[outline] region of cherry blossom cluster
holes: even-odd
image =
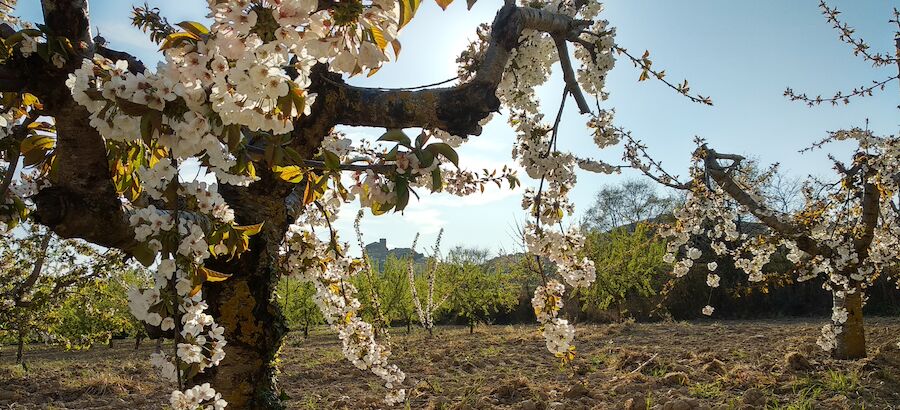
[[[510,112],[510,122],[518,136],[511,154],[531,178],[540,181],[537,189],[526,189],[522,202],[523,209],[528,211],[531,218],[526,224],[524,238],[528,252],[539,258],[545,258],[556,265],[558,274],[573,288],[589,286],[596,278],[593,262],[579,255],[585,238],[575,229],[563,230],[561,223],[564,217],[574,213],[574,206],[567,197],[577,181],[575,166],[591,172],[608,173],[618,172],[618,168],[597,160],[583,158],[557,150],[558,117],[553,124],[546,124],[534,89],[548,81],[552,67],[559,59],[558,38],[535,30],[524,30],[519,40],[520,46],[511,51],[505,74],[498,88],[497,95]],[[605,87],[606,73],[613,67],[615,60],[612,55],[615,30],[608,27],[608,22],[596,19],[603,6],[598,2],[589,2],[581,5],[565,0],[548,2],[540,8],[573,18],[591,21],[589,29],[574,34],[577,38],[575,55],[582,63],[577,76],[580,87],[600,101],[607,98]],[[544,277],[544,285],[536,289],[532,302],[549,350],[566,362],[574,357],[574,327],[565,319],[558,317],[565,287],[561,282]],[[595,137],[598,147],[604,148],[618,141],[608,136],[612,120],[612,111],[600,111],[590,122],[601,137]],[[478,47],[471,46],[467,55],[460,58],[462,64],[471,65],[469,58],[478,58]],[[576,90],[566,87],[561,104]],[[530,2],[529,7],[541,6]]]
[[[535,291],[532,300],[532,305],[538,321],[542,326],[542,333],[549,351],[564,360],[571,360],[575,350],[572,344],[574,337],[574,327],[569,324],[568,320],[558,317],[563,305],[563,295],[565,291],[565,285],[555,280],[551,279],[544,285],[538,287]]]
[[[223,410],[228,404],[221,398],[221,394],[216,392],[207,382],[193,387],[184,391],[173,391],[170,398],[170,403],[174,410],[194,410],[200,408],[207,410]]]
[[[232,226],[234,215],[217,191],[217,185],[196,181],[181,184],[178,179],[178,169],[170,158],[163,158],[150,167],[139,168],[145,193],[154,200],[161,201],[168,199],[166,193],[173,190],[184,203],[176,206],[182,211],[159,210],[153,205],[132,210],[129,221],[134,228],[135,240],[144,244],[153,255],[163,254],[156,262],[153,288],[143,290],[133,289],[129,291],[129,307],[136,318],[165,332],[171,331],[176,334],[176,350],[173,356],[162,352],[151,355],[151,362],[165,380],[181,385],[197,374],[219,364],[225,355],[224,328],[216,324],[212,316],[204,312],[209,307],[203,300],[200,286],[206,281],[223,280],[225,276],[205,268],[202,264],[215,253],[224,254],[230,252],[224,242],[210,243],[210,225],[201,225],[196,218],[189,215],[189,211],[205,216],[223,226]],[[169,403],[176,409],[195,409],[199,406],[222,409],[227,403],[207,384],[173,392]]]
[[[391,405],[404,401],[407,394],[402,384],[406,376],[397,366],[389,363],[390,349],[376,341],[373,326],[362,319],[358,314],[361,305],[356,296],[357,291],[350,280],[364,268],[364,261],[344,256],[343,251],[346,246],[337,242],[337,235],[332,231],[330,241],[321,241],[312,230],[311,222],[321,226],[322,218],[311,219],[304,216],[291,226],[285,242],[283,256],[286,271],[302,280],[314,284],[316,292],[314,298],[325,319],[337,332],[342,343],[342,351],[345,357],[359,369],[370,371],[382,379],[388,391],[384,400],[386,404]],[[330,212],[323,206],[325,217],[330,219],[337,215],[333,207]],[[311,206],[306,209],[307,214],[320,212]],[[331,223],[326,219],[325,224]]]

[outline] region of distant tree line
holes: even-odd
[[[588,288],[566,295],[566,314],[578,321],[608,322],[632,319],[642,321],[695,319],[703,316],[700,312],[705,305],[716,305],[715,318],[744,319],[795,316],[824,316],[830,314],[830,294],[822,289],[821,279],[797,283],[784,249],[778,250],[764,269],[765,281],[753,282],[729,260],[698,260],[685,277],[676,279],[672,274],[672,266],[665,261],[666,241],[658,235],[659,225],[673,222],[671,214],[682,198],[660,193],[647,182],[630,180],[617,185],[604,187],[596,194],[594,204],[585,214],[582,226],[586,242],[584,252],[596,265],[597,280]],[[534,317],[530,300],[533,289],[541,283],[540,275],[529,269],[523,253],[491,256],[487,250],[456,246],[443,257],[436,251],[424,258],[404,247],[402,253],[384,253],[384,259],[373,259],[370,279],[361,274],[354,284],[360,292],[360,299],[370,301],[374,290],[379,298],[379,304],[367,303],[362,311],[366,319],[382,326],[399,326],[409,330],[420,323],[409,279],[409,270],[413,269],[413,282],[420,299],[428,292],[428,271],[435,269],[433,293],[435,302],[434,323],[464,325],[472,329],[479,324],[533,323]],[[282,307],[292,329],[306,332],[322,321],[312,297],[314,289],[295,280],[283,279],[279,291]],[[865,313],[873,315],[900,315],[900,302],[888,280],[878,280],[869,293]],[[765,191],[769,199],[788,210],[799,205],[800,183],[779,174]],[[739,229],[751,235],[764,228],[749,215],[740,215]],[[707,265],[715,261],[720,279],[719,287],[712,289],[707,285]]]

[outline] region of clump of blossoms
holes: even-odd
[[[146,179],[146,186],[162,188],[146,190],[147,196],[160,201],[165,201],[164,192],[175,192],[176,198],[183,198],[190,209],[163,211],[151,206],[135,210],[129,219],[135,230],[135,239],[145,244],[152,258],[158,253],[162,255],[157,261],[153,288],[143,290],[133,289],[129,291],[129,307],[136,318],[165,332],[175,332],[176,349],[174,355],[161,352],[152,354],[151,361],[164,379],[182,386],[195,376],[220,363],[225,356],[224,328],[216,324],[212,316],[204,312],[208,307],[202,298],[201,285],[207,281],[225,280],[227,276],[204,267],[202,263],[218,250],[226,254],[228,247],[222,242],[210,244],[207,240],[215,230],[231,226],[233,214],[213,187],[209,187],[197,182],[179,184],[176,166],[173,172],[148,172],[144,175],[159,175],[158,179]],[[196,409],[199,405],[222,410],[227,403],[207,384],[173,392],[169,404],[176,409]],[[155,167],[172,167],[169,161],[158,161]],[[196,219],[198,214],[209,216],[203,223]]]
[[[338,242],[337,234],[331,230],[329,241],[321,241],[313,231],[314,227],[328,227],[337,214],[336,209],[321,204],[321,217],[302,217],[290,228],[285,242],[283,256],[285,268],[288,274],[315,285],[314,299],[325,319],[339,335],[344,356],[360,370],[369,370],[382,379],[388,391],[384,400],[386,404],[391,405],[404,401],[407,393],[402,384],[406,376],[397,366],[389,363],[390,349],[376,341],[373,326],[362,319],[358,314],[360,303],[356,296],[357,291],[350,280],[364,269],[364,261],[348,257],[343,253],[347,246]],[[307,206],[304,215],[320,215],[320,210],[313,206]]]
[[[558,273],[569,286],[576,288],[589,286],[596,278],[593,262],[581,256],[584,238],[577,229],[563,230],[561,223],[565,216],[574,214],[574,206],[567,197],[577,180],[575,166],[591,172],[608,173],[618,172],[618,168],[600,161],[582,158],[556,149],[559,118],[552,125],[545,123],[534,89],[548,80],[552,66],[565,51],[557,45],[566,39],[534,30],[524,30],[519,41],[523,46],[512,51],[505,75],[496,94],[510,112],[510,123],[518,135],[512,154],[530,178],[540,181],[537,189],[527,188],[521,205],[531,215],[525,226],[524,241],[528,252],[536,257],[536,270],[542,275],[544,285],[536,289],[532,302],[549,350],[566,362],[574,359],[574,327],[565,319],[559,317],[565,285],[547,277],[541,264],[542,258],[555,264]],[[576,57],[583,62],[576,79],[568,80],[561,105],[571,93],[584,114],[579,88],[595,96],[598,101],[606,99],[605,83],[606,73],[615,65],[612,53],[614,32],[605,20],[595,20],[603,7],[597,2],[588,2],[582,8],[569,1],[552,1],[538,5],[529,2],[530,7],[538,7],[588,22],[583,32],[566,34],[575,37]],[[605,129],[611,125],[611,111],[600,111],[591,122],[602,136],[609,134]],[[600,149],[619,142],[606,138],[595,138]],[[564,70],[572,65],[565,54]],[[472,64],[461,59],[464,67]]]

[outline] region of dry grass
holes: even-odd
[[[872,319],[867,322],[870,359],[853,362],[833,361],[814,346],[819,323],[799,320],[597,325],[581,325],[577,334],[578,357],[572,368],[564,368],[544,350],[543,342],[535,326],[497,326],[478,328],[473,336],[464,328],[440,328],[431,339],[423,331],[404,336],[401,329],[394,330],[393,360],[407,372],[411,409],[746,409],[900,409],[900,350],[894,346],[900,333],[900,319]],[[27,372],[12,364],[8,349],[0,359],[0,407],[29,408],[158,408],[165,402],[167,388],[153,374],[147,359],[152,347],[135,352],[122,342],[121,347],[93,349],[85,352],[62,352],[44,347],[32,349]],[[282,350],[280,383],[289,397],[288,407],[304,409],[379,408],[383,390],[375,377],[344,362],[336,336],[325,329],[317,329],[308,340],[292,334]],[[809,361],[809,370],[792,370],[784,357],[791,352]]]

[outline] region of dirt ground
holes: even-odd
[[[832,360],[814,344],[821,322],[805,320],[740,321],[642,324],[580,325],[576,333],[577,357],[573,368],[562,367],[546,350],[535,326],[483,326],[471,336],[465,328],[439,328],[432,339],[417,329],[408,337],[401,328],[393,329],[393,360],[408,374],[410,409],[668,409],[900,409],[900,318],[867,318],[868,359],[853,362]],[[170,388],[156,378],[147,358],[154,346],[148,342],[137,352],[130,341],[117,341],[115,348],[99,347],[83,352],[66,352],[42,346],[33,346],[27,354],[27,371],[12,364],[14,353],[6,346],[0,356],[0,409],[148,409],[164,407]],[[375,376],[354,368],[342,357],[336,336],[323,327],[304,340],[301,335],[291,334],[282,350],[280,384],[289,398],[288,408],[307,409],[345,409],[378,408],[384,392]]]

